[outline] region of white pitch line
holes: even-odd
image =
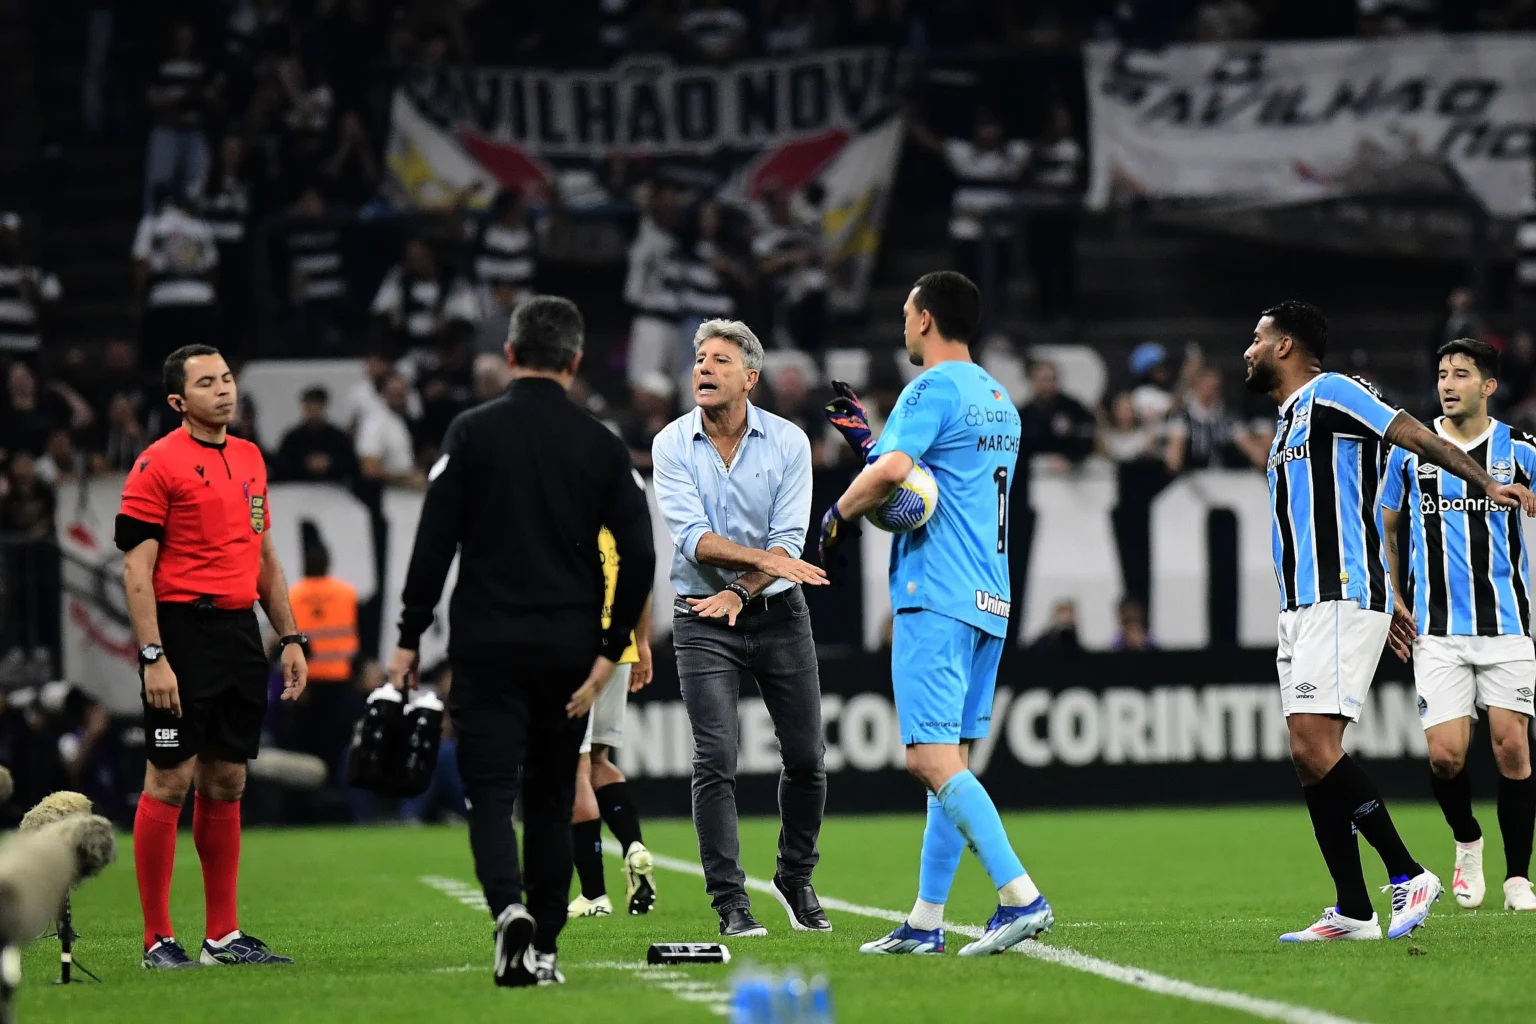
[[[693,980],[669,965],[652,965],[646,962],[609,961],[576,965],[580,967],[617,970],[628,972],[642,983],[666,992],[681,1001],[698,1006],[717,1016],[728,1016],[731,993],[716,983]],[[438,876],[420,876],[419,881],[463,905],[488,910],[488,905],[477,887],[466,881]],[[432,973],[465,973],[483,969],[467,965],[434,968]]]
[[[1015,951],[1039,960],[1091,974],[1155,993],[1230,1009],[1285,1024],[1362,1024],[1357,1021],[1323,1011],[1251,995],[1203,986],[1088,955],[1065,946],[1048,945],[1041,942],[1027,942],[1014,947]],[[824,909],[897,923],[905,922],[906,913],[855,904],[823,895],[820,900]],[[703,878],[703,868],[698,864],[653,852],[652,859],[655,866]],[[983,933],[981,928],[945,922],[948,931],[978,939]],[[773,889],[768,881],[747,877],[744,884],[747,889],[772,895]],[[610,840],[604,843],[605,851],[616,857],[622,855],[617,843]]]

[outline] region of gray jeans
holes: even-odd
[[[745,679],[753,678],[773,722],[783,761],[779,790],[781,825],[777,871],[789,886],[808,884],[819,857],[817,842],[825,805],[824,741],[817,659],[805,599],[798,587],[768,599],[766,611],[739,616],[735,627],[727,626],[724,619],[699,619],[680,598],[674,608],[674,649],[683,698],[690,718],[695,748],[692,784],[693,816],[708,893],[717,912],[749,905],[740,858],[735,785],[738,757],[738,701]]]

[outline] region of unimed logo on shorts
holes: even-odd
[[[153,745],[158,748],[173,748],[177,746],[179,741],[179,730],[175,728],[156,728],[154,732]]]

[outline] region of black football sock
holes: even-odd
[[[1506,878],[1523,877],[1528,879],[1532,852],[1533,828],[1536,824],[1536,774],[1521,780],[1510,779],[1500,775],[1497,794],[1498,820],[1505,848],[1507,869]]]
[[[1432,772],[1431,776],[1432,790],[1457,843],[1466,844],[1474,842],[1482,837],[1482,832],[1473,812],[1470,779],[1464,767],[1456,776],[1446,779]]]
[[[1375,785],[1360,766],[1346,753],[1329,773],[1329,779],[1337,774],[1340,778],[1338,791],[1351,811],[1351,817],[1360,834],[1377,850],[1394,884],[1423,873],[1423,868],[1407,850]]]
[[[601,838],[602,821],[595,819],[590,821],[574,823],[571,827],[572,832],[574,864],[580,880],[581,895],[591,901],[606,894]]]
[[[1316,784],[1302,788],[1313,824],[1315,837],[1336,887],[1338,912],[1355,920],[1370,920],[1374,912],[1363,875],[1357,840],[1351,823],[1348,805],[1338,796],[1336,783],[1330,784],[1331,775]]]
[[[622,853],[627,854],[632,844],[642,842],[641,828],[638,814],[628,792],[627,782],[619,781],[594,790],[601,817],[620,844]]]

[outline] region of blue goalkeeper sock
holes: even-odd
[[[945,812],[937,796],[930,791],[927,796],[927,818],[921,854],[919,881],[919,899],[927,903],[942,906],[946,903],[965,848],[965,839]]]
[[[995,806],[982,785],[969,770],[962,770],[942,786],[936,796],[945,814],[977,855],[996,887],[1000,890],[1026,873],[1010,842]]]

